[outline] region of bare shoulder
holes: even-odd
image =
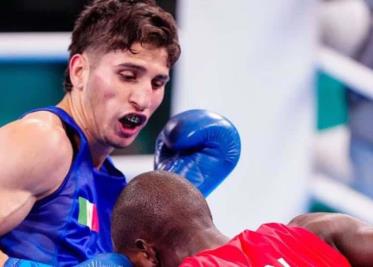
[[[0,179],[6,182],[8,186],[22,187],[23,190],[31,191],[38,198],[44,197],[52,192],[60,186],[70,167],[73,155],[73,150],[70,141],[65,132],[63,125],[57,116],[49,112],[42,111],[30,114],[23,118],[6,125],[0,129],[0,159],[3,163],[4,169],[0,171]],[[11,181],[6,177],[12,177]]]

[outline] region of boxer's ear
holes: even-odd
[[[130,260],[134,265],[136,267],[153,267],[157,266],[158,262],[158,259],[157,259],[155,247],[146,241],[142,239],[138,239],[135,241],[135,245],[136,249],[133,249],[124,251],[124,253]]]
[[[142,266],[157,266],[158,262],[157,258],[156,253],[155,247],[151,244],[142,239],[137,239],[135,242],[137,248],[142,251],[141,257],[142,255],[142,259],[145,265]]]
[[[89,68],[88,63],[88,61],[85,54],[76,54],[71,57],[71,58],[69,62],[69,73],[71,82],[74,88],[78,90],[82,90],[84,87],[85,81],[87,76],[87,72]]]

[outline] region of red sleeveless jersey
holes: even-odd
[[[238,235],[226,244],[216,249],[202,251],[194,256],[186,258],[179,267],[192,267],[205,266],[212,267],[216,266],[229,267],[247,266],[252,267],[336,267],[350,267],[348,261],[337,251],[312,233],[302,228],[286,226],[281,224],[271,223],[262,225],[257,231],[251,231],[247,230]]]

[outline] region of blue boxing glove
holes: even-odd
[[[94,256],[94,257],[79,264],[74,267],[133,267],[132,263],[130,262],[128,258],[123,255],[115,253],[102,253],[104,254],[99,254]]]
[[[101,254],[97,254],[92,258],[74,266],[77,267],[133,267],[132,263],[128,259],[128,258],[122,255],[114,253],[105,253]],[[53,266],[33,261],[14,258],[10,258],[5,262],[4,267],[51,267]]]
[[[185,177],[200,190],[205,197],[209,195],[228,175],[236,165],[239,159],[241,147],[239,133],[232,123],[225,118],[215,113],[204,110],[190,110],[172,117],[163,128],[156,141],[155,154],[155,169],[173,172]]]

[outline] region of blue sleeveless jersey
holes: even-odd
[[[70,116],[60,108],[54,107],[49,107],[30,111],[49,111],[57,115],[63,122],[68,130],[79,137],[80,141],[79,146],[74,155],[73,161],[69,171],[63,182],[55,192],[35,203],[31,211],[22,223],[10,232],[0,237],[0,249],[11,257],[30,259],[55,266],[72,266],[91,257],[95,254],[112,251],[111,232],[110,227],[111,215],[113,206],[122,189],[126,186],[126,180],[122,173],[115,168],[108,158],[99,171],[94,168],[87,140],[82,131]]]

